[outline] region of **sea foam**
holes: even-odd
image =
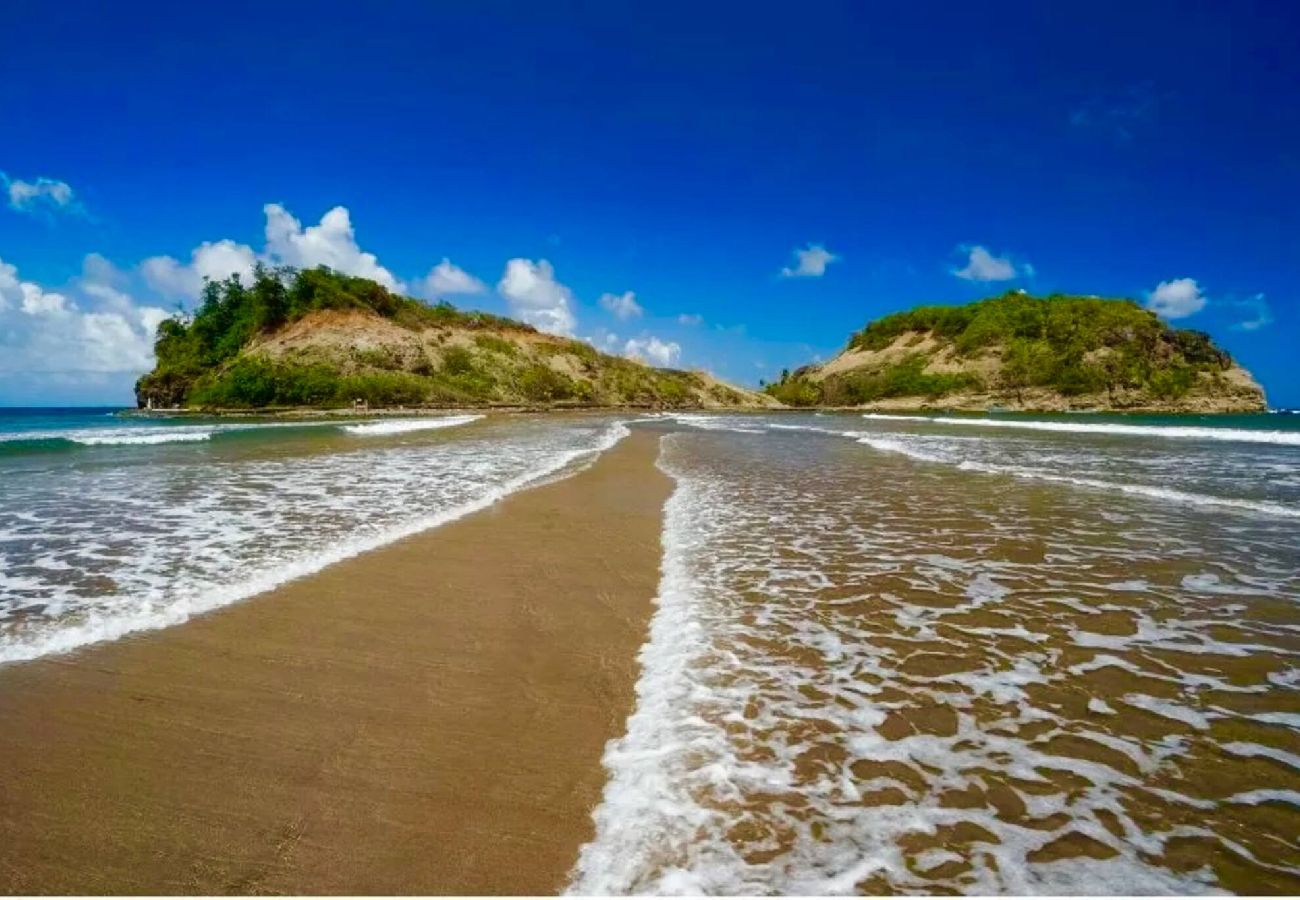
[[[870,420],[1025,430],[1047,432],[1168,438],[1258,443],[1300,447],[1300,432],[1292,431],[1191,426],[1136,425],[1121,423],[1095,423],[976,418],[944,416],[916,416],[869,413],[862,417]]]
[[[1126,494],[1194,506],[1226,509],[1286,518],[1300,518],[1300,507],[1270,501],[1208,495],[1168,487],[1129,482],[1118,482],[1092,477],[1068,475],[1028,466],[1002,465],[967,459],[961,459],[927,450],[910,441],[907,436],[879,437],[864,433],[848,432],[861,443],[881,451],[901,454],[920,461],[951,465],[961,470],[993,475],[1003,475]]]
[[[0,512],[0,663],[32,659],[140,631],[164,628],[268,590],[342,560],[468,515],[611,447],[629,433],[623,422],[577,427],[534,422],[488,437],[428,449],[420,445],[249,462],[179,463],[139,477],[132,468],[69,472],[62,499],[33,496],[26,509]],[[18,557],[4,548],[33,545],[45,548],[39,556]]]
[[[1085,513],[1095,501],[1084,492],[1064,492],[1050,505],[1031,492],[1001,491],[994,502],[959,479],[910,473],[898,462],[838,451],[833,440],[781,438],[752,420],[701,428],[664,437],[660,465],[676,482],[665,512],[661,581],[627,732],[605,750],[608,782],[595,814],[596,837],[581,850],[568,890],[573,894],[847,894],[859,892],[1090,893],[1217,893],[1214,870],[1163,867],[1167,842],[1186,836],[1217,842],[1244,864],[1300,875],[1300,869],[1235,840],[1232,831],[1179,825],[1188,810],[1209,823],[1224,802],[1245,810],[1293,800],[1287,788],[1265,782],[1221,801],[1180,773],[1181,760],[1213,754],[1214,721],[1226,717],[1297,729],[1294,713],[1259,711],[1275,678],[1285,678],[1289,629],[1242,614],[1251,602],[1300,597],[1288,540],[1290,525],[1245,523],[1234,529],[1201,530],[1195,521],[1136,507],[1114,535]],[[1052,847],[1086,840],[1111,858],[1051,858]],[[1271,658],[1273,671],[1219,675],[1236,660]],[[1232,585],[1232,603],[1202,587]],[[1273,755],[1239,743],[1235,755]]]
[[[381,436],[454,427],[467,424],[485,418],[481,415],[459,415],[453,416],[389,420],[360,424],[342,426],[342,430],[350,434],[364,436]]]

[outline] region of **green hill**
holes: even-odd
[[[632,360],[601,353],[585,342],[542,333],[526,324],[489,314],[461,311],[446,303],[429,304],[393,293],[371,280],[342,275],[324,268],[300,271],[258,269],[248,285],[235,278],[207,284],[196,313],[163,321],[157,332],[155,369],[138,380],[135,390],[139,406],[238,409],[277,407],[343,407],[360,399],[373,406],[583,406],[734,407],[776,405],[770,398],[721,383],[705,373],[653,368]]]
[[[1174,329],[1132,300],[1058,295],[1039,297],[1013,292],[960,306],[925,306],[879,318],[852,336],[844,352],[826,364],[802,367],[766,388],[771,396],[791,405],[985,409],[994,406],[1017,409],[1136,409],[1182,411],[1245,411],[1265,408],[1264,394],[1251,376],[1203,332]]]

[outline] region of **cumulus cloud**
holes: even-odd
[[[348,209],[339,205],[326,212],[317,225],[305,227],[280,204],[268,203],[263,207],[266,218],[266,256],[276,263],[301,268],[312,268],[323,265],[341,273],[371,279],[394,291],[404,290],[401,283],[385,268],[379,264],[376,255],[361,250],[357,244]]]
[[[141,273],[149,286],[167,298],[194,300],[201,293],[205,279],[223,280],[233,274],[248,281],[258,261],[273,267],[284,265],[305,269],[323,265],[344,274],[369,278],[394,291],[405,291],[404,285],[379,263],[375,255],[362,250],[357,243],[349,212],[345,207],[337,206],[325,213],[318,224],[306,227],[280,204],[271,203],[264,206],[266,243],[260,255],[247,245],[228,239],[204,242],[193,250],[187,263],[166,255],[147,258],[140,265]]]
[[[1147,297],[1147,307],[1165,319],[1172,320],[1188,317],[1200,311],[1206,306],[1208,299],[1194,278],[1180,278],[1161,282]]]
[[[512,315],[546,332],[572,337],[576,321],[572,308],[574,301],[572,290],[556,280],[553,268],[547,260],[534,261],[522,258],[515,258],[508,261],[496,290],[508,301]]]
[[[1027,263],[1017,265],[1008,255],[997,256],[981,245],[960,245],[956,250],[966,256],[966,263],[963,267],[951,269],[951,273],[961,279],[978,282],[992,282],[1009,280],[1019,277],[1032,277],[1036,274],[1033,266]]]
[[[598,303],[617,318],[622,321],[641,316],[644,312],[642,307],[637,303],[634,292],[627,291],[619,295],[608,293],[602,294]]]
[[[487,289],[484,283],[459,267],[450,262],[445,256],[440,263],[433,267],[421,284],[425,296],[436,298],[449,295],[471,295],[484,293]]]
[[[140,265],[141,272],[147,284],[165,297],[193,299],[201,293],[205,279],[221,281],[235,274],[247,283],[258,259],[251,247],[226,239],[213,242],[204,242],[192,250],[189,263],[182,263],[170,256],[157,256],[146,259]]]
[[[666,342],[652,335],[644,335],[639,338],[629,339],[624,346],[624,355],[656,366],[667,367],[675,365],[681,356],[681,346],[675,342]]]
[[[42,177],[29,181],[18,179],[11,179],[4,173],[0,171],[0,185],[6,193],[9,207],[14,210],[22,212],[46,212],[79,213],[83,211],[72,187],[66,182],[60,180]]]
[[[1245,300],[1235,301],[1233,305],[1249,311],[1251,317],[1235,323],[1231,326],[1234,330],[1247,331],[1256,331],[1273,323],[1274,319],[1264,294],[1261,293]]]
[[[700,325],[703,321],[703,316],[698,314],[691,314],[681,313],[676,318],[677,322],[682,325],[693,327]]]
[[[129,296],[106,283],[101,257],[88,260],[80,285],[85,297],[79,299],[20,278],[16,267],[0,259],[0,375],[18,385],[20,380],[38,390],[41,382],[76,375],[97,376],[123,375],[133,377],[153,365],[153,339],[157,326],[169,313],[156,307],[135,305]]]
[[[822,277],[830,263],[837,261],[839,257],[818,244],[809,244],[806,248],[793,251],[797,261],[795,267],[786,267],[781,270],[782,277],[790,278],[795,277]]]
[[[613,353],[618,352],[620,340],[618,334],[598,326],[593,335],[588,335],[582,339],[599,349],[608,353]]]

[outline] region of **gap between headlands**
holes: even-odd
[[[513,494],[480,513],[349,560],[255,598],[160,632],[143,633],[65,655],[0,667],[0,768],[6,773],[5,814],[0,817],[0,889],[7,893],[360,893],[547,894],[561,890],[581,844],[592,838],[592,813],[605,781],[600,759],[606,742],[620,735],[633,704],[638,650],[645,637],[660,572],[662,511],[672,483],[655,465],[659,442],[653,430],[638,429],[575,476]]]

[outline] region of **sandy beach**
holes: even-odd
[[[0,670],[0,890],[12,893],[550,893],[562,888],[581,844],[593,834],[590,816],[605,779],[600,763],[604,744],[623,732],[658,577],[661,515],[672,482],[654,467],[658,439],[639,431],[571,478],[518,493],[481,513],[339,564],[282,588],[176,627]]]

